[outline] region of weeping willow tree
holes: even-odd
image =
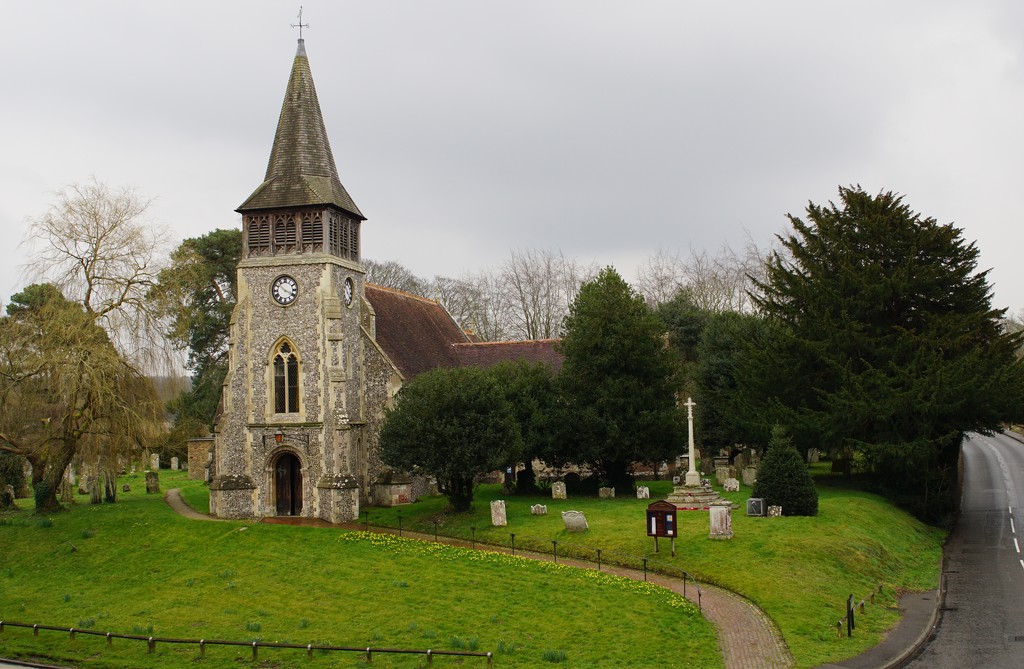
[[[91,465],[104,481],[108,500],[115,496],[114,479],[126,461],[159,431],[162,411],[152,383],[118,351],[107,332],[81,304],[68,300],[56,287],[48,284],[37,284],[12,297],[6,316],[0,319],[0,450],[24,457],[31,464],[37,511],[48,512],[61,508],[56,494],[70,464],[76,460]]]

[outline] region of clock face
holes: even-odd
[[[344,297],[346,305],[351,305],[353,300],[354,291],[354,287],[351,278],[347,278],[344,283]]]
[[[278,277],[273,283],[271,290],[272,295],[276,302],[282,305],[287,305],[292,303],[296,299],[298,287],[295,279],[286,275]]]

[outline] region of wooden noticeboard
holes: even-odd
[[[647,508],[647,536],[675,538],[677,535],[677,507],[673,504],[664,500],[650,503]]]

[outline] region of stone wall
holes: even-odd
[[[208,468],[210,464],[214,446],[214,437],[202,437],[188,440],[187,444],[188,454],[188,471],[189,479],[196,480],[207,480],[207,476]]]

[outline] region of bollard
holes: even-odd
[[[1,634],[4,630],[4,627],[3,620],[0,620],[0,632]]]
[[[862,615],[865,611],[865,600],[861,600],[860,605],[860,612]]]
[[[873,605],[875,602],[875,595],[874,590],[870,595],[870,601]]]
[[[205,657],[205,640],[201,639],[199,642],[200,655]]]
[[[258,659],[258,643],[254,641],[253,643],[252,641],[252,657],[253,661],[259,660]]]
[[[841,620],[836,622],[837,637],[840,638],[842,637],[842,622]]]
[[[313,659],[313,655],[312,644],[308,644],[307,647],[307,660],[311,660]]]
[[[515,557],[515,534],[511,532],[511,555]]]
[[[38,626],[37,624],[33,624],[33,634],[34,636],[38,636]]]
[[[426,652],[427,658],[427,662],[428,666],[432,666],[432,662],[433,658],[432,649],[428,649]]]

